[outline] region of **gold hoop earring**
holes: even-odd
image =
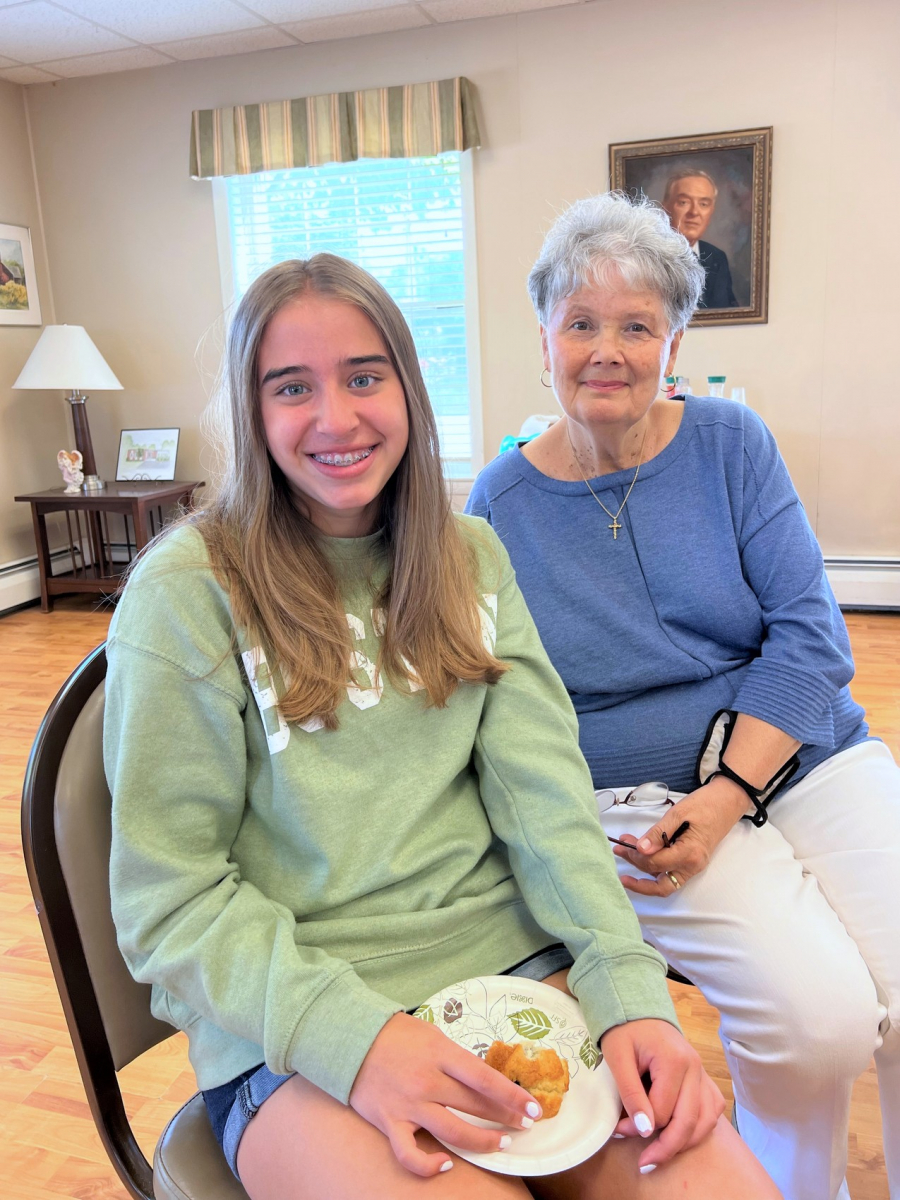
[[[551,382],[544,382],[544,374],[548,372],[548,368],[545,367],[542,371],[540,377],[540,381],[543,386],[548,389],[552,388],[552,376],[551,378]]]

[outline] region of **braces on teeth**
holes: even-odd
[[[312,454],[314,459],[327,465],[351,465],[366,458],[373,452],[371,448],[359,453],[335,454]]]

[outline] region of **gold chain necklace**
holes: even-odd
[[[584,473],[577,456],[567,422],[566,431],[575,463],[591,495],[606,514],[612,518],[612,523],[608,526],[613,532],[614,540],[617,540],[617,533],[623,526],[618,523],[618,518],[622,513],[637,481],[642,461],[648,426],[646,426],[639,453],[639,459],[634,476],[623,500],[618,510],[615,514],[610,511],[597,496]]]

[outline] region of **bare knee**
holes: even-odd
[[[342,1104],[297,1075],[268,1097],[248,1124],[238,1149],[237,1164],[242,1184],[252,1200],[318,1200],[325,1195],[331,1200],[356,1200],[363,1195],[369,1200],[528,1200],[530,1193],[520,1179],[487,1173],[456,1157],[452,1171],[429,1178],[416,1177],[398,1164],[387,1138],[350,1108]],[[428,1152],[443,1149],[428,1134],[419,1133],[420,1143]]]
[[[674,1194],[685,1200],[707,1200],[711,1197],[728,1196],[730,1200],[782,1200],[781,1194],[759,1163],[725,1120],[721,1118],[714,1131],[699,1145],[683,1152],[650,1174],[641,1175],[637,1161],[646,1144],[640,1139],[612,1140],[592,1159],[571,1171],[533,1181],[531,1187],[536,1200],[607,1200],[613,1196],[618,1200],[669,1200]]]

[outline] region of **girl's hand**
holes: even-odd
[[[401,1013],[392,1017],[377,1036],[363,1062],[348,1101],[357,1112],[387,1136],[400,1164],[416,1175],[429,1177],[453,1165],[449,1154],[423,1152],[416,1143],[415,1133],[420,1128],[455,1146],[483,1153],[505,1149],[510,1143],[503,1131],[475,1127],[449,1111],[449,1107],[519,1130],[530,1127],[542,1112],[530,1095],[468,1050],[461,1048],[432,1024]]]
[[[678,890],[671,876],[682,886],[693,876],[704,870],[717,846],[747,810],[748,797],[740,787],[724,777],[719,776],[666,810],[666,815],[638,840],[627,834],[620,839],[634,845],[635,850],[613,845],[613,853],[647,874],[655,876],[653,880],[622,876],[621,881],[625,889],[645,895],[668,897]],[[669,838],[684,820],[689,821],[690,827],[671,848],[666,848],[661,835],[664,831]]]
[[[617,1135],[650,1137],[654,1130],[661,1130],[659,1136],[641,1154],[638,1165],[642,1172],[668,1161],[681,1151],[696,1145],[711,1132],[725,1108],[723,1095],[703,1069],[698,1055],[676,1028],[663,1020],[643,1019],[610,1028],[601,1038],[601,1049],[618,1087],[627,1116],[620,1120],[615,1131]],[[649,1093],[645,1090],[641,1076],[650,1075],[651,1084]]]

